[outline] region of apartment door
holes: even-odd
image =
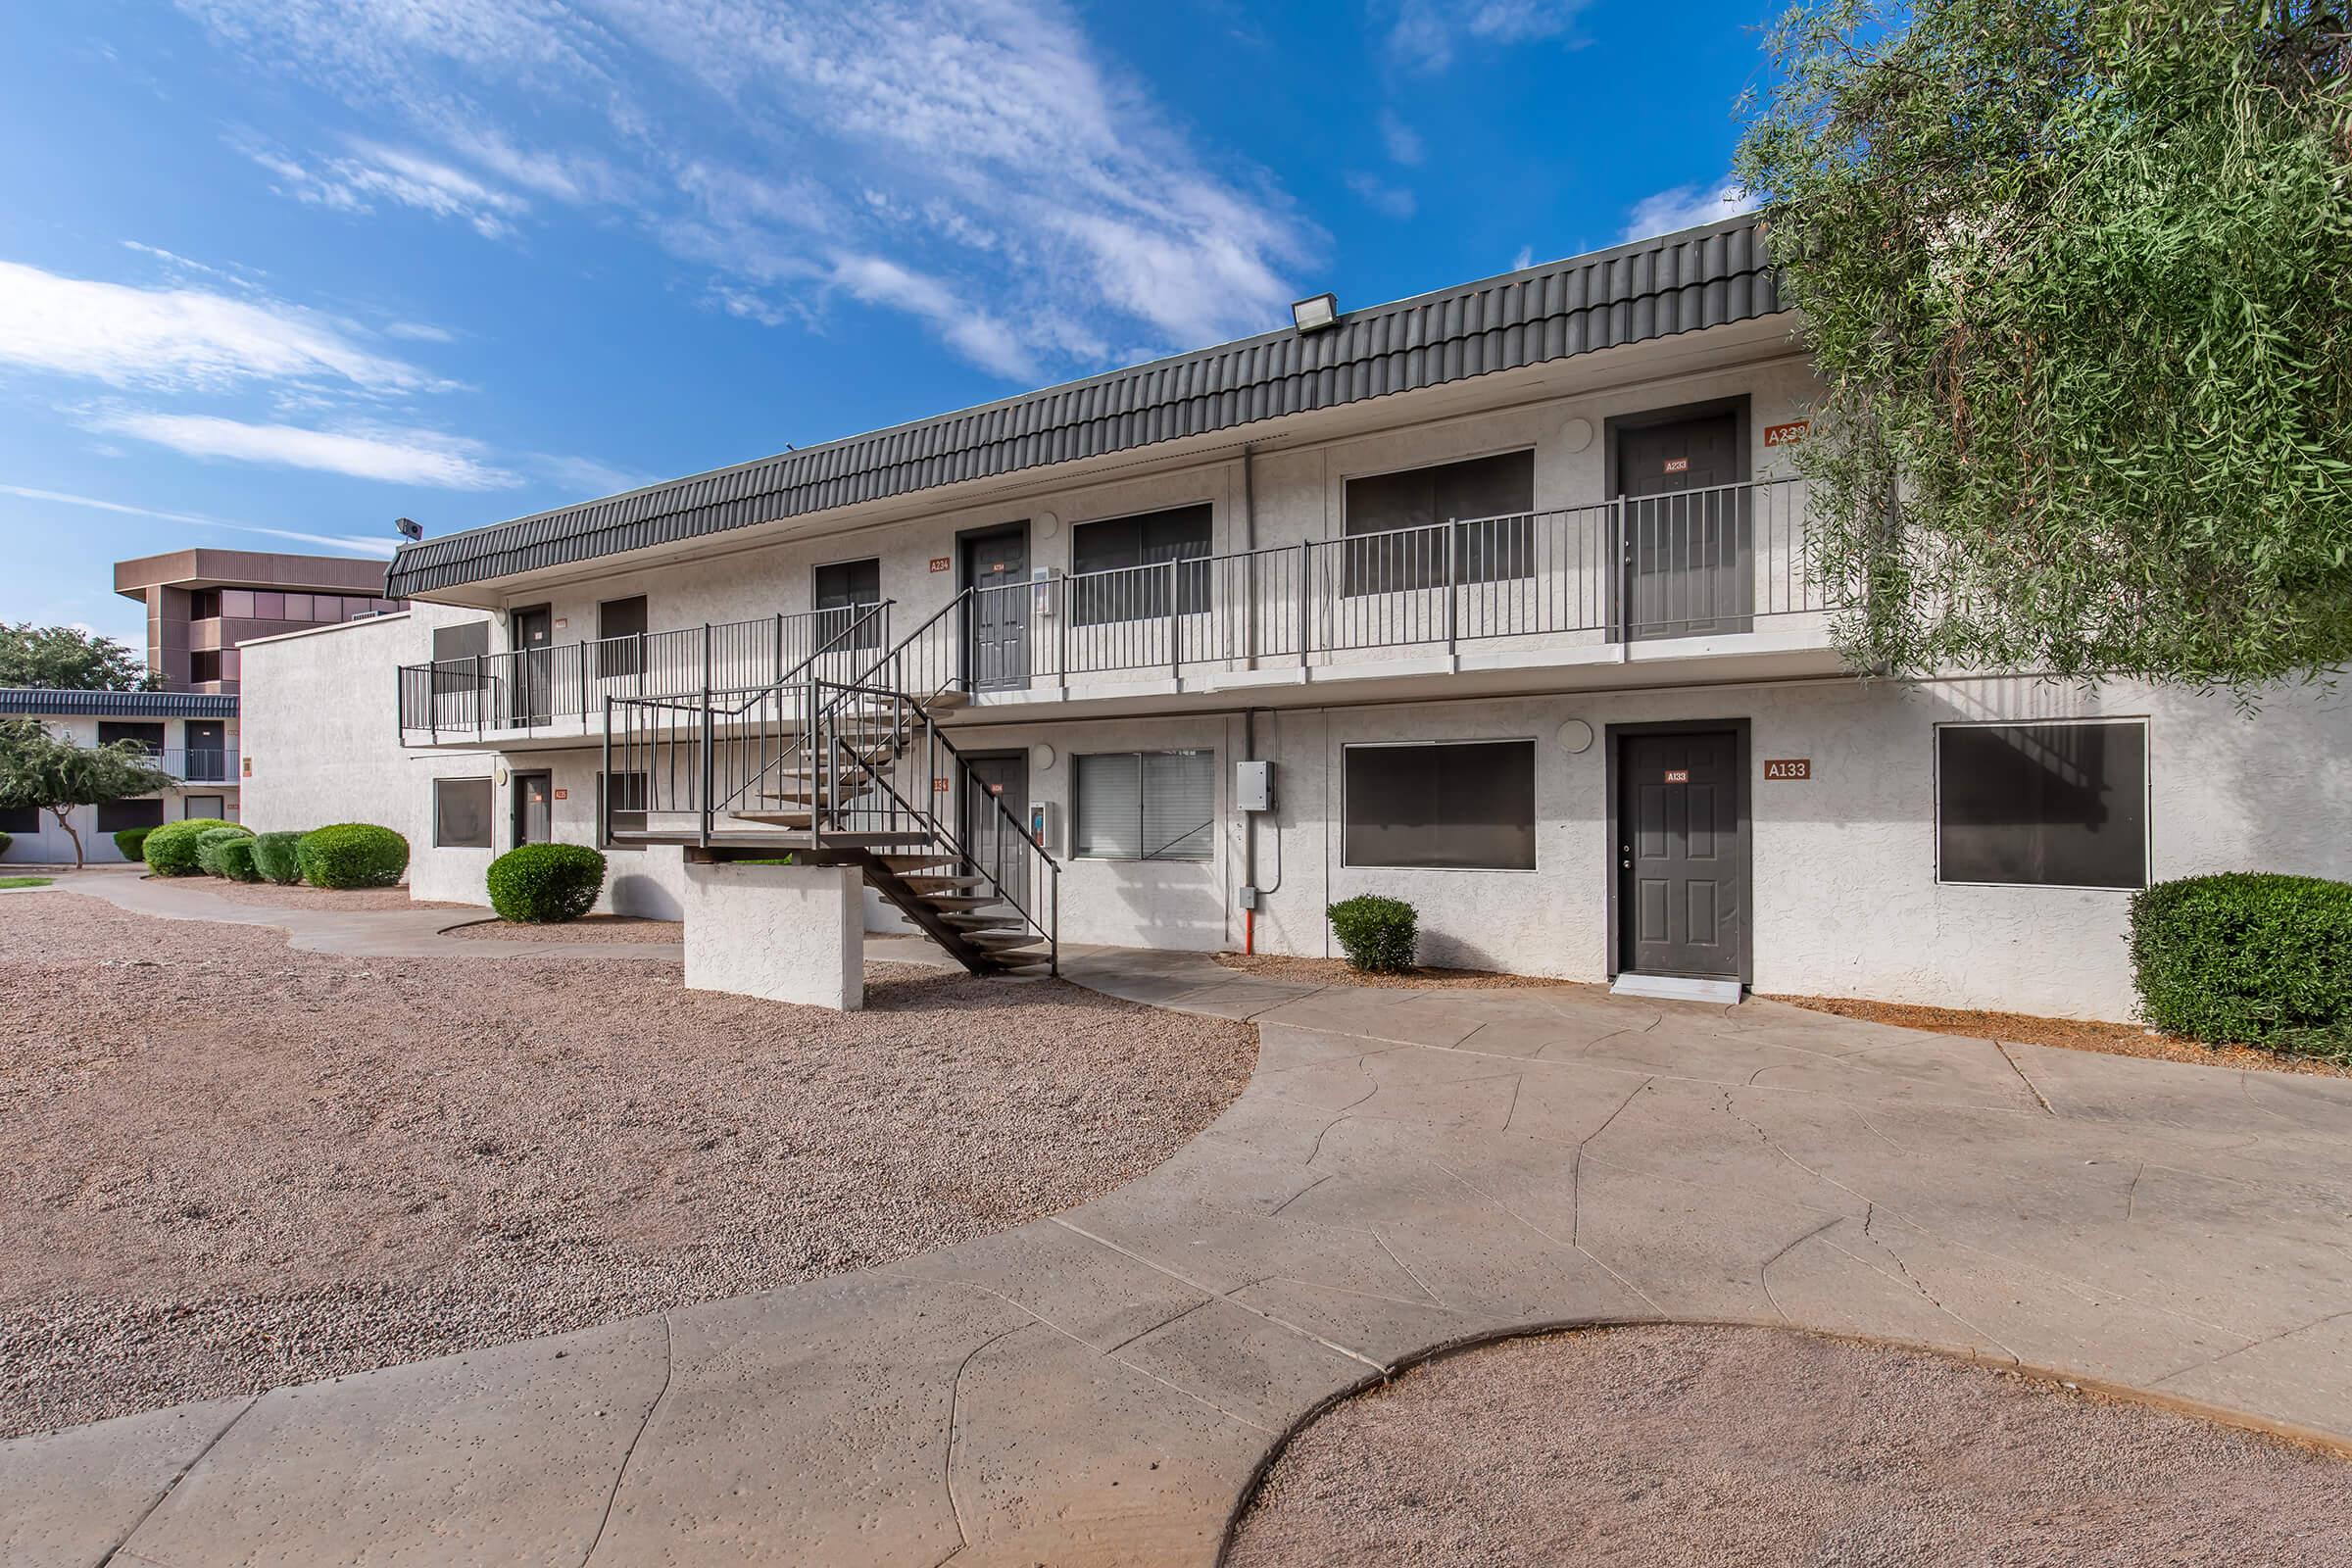
[[[184,724],[184,778],[190,781],[219,782],[227,780],[224,722],[220,721],[190,721]]]
[[[1744,978],[1749,892],[1748,842],[1741,735],[1734,726],[1638,730],[1617,736],[1618,798],[1613,822],[1619,865],[1617,913],[1620,972],[1737,979]]]
[[[973,592],[967,639],[966,677],[973,690],[1025,689],[1029,678],[1029,575],[1028,523],[1024,521],[961,537],[962,584]]]
[[[961,830],[965,848],[977,870],[992,876],[1024,908],[1028,904],[1028,868],[1033,858],[1024,843],[1029,803],[1028,786],[1028,754],[1024,751],[966,755],[970,769],[961,804]]]
[[[1749,630],[1753,594],[1751,508],[1740,461],[1740,413],[1727,410],[1669,421],[1617,429],[1615,464],[1624,514],[1628,633],[1637,639]]]
[[[544,771],[517,772],[513,775],[513,845],[552,842],[552,775]]]
[[[511,660],[509,715],[518,726],[545,723],[552,715],[553,623],[551,607],[544,605],[512,610],[510,620],[510,646],[514,652]]]

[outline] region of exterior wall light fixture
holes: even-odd
[[[1295,325],[1300,333],[1309,333],[1328,328],[1336,324],[1339,318],[1335,294],[1327,292],[1296,302],[1292,307]]]

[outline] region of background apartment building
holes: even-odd
[[[240,688],[238,645],[244,639],[352,620],[398,608],[384,594],[384,564],[366,559],[195,548],[115,564],[115,590],[144,604],[147,610],[149,665],[164,690],[233,694]]]

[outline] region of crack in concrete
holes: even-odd
[[[943,1484],[958,1538],[958,1544],[940,1560],[934,1568],[941,1568],[969,1547],[970,1540],[963,1518],[954,1480],[956,1451],[960,1410],[960,1385],[965,1372],[980,1353],[1000,1342],[1032,1326],[1028,1324],[1016,1324],[994,1335],[971,1348],[959,1363],[951,1381],[951,1396],[943,1457]]]
[[[2127,1191],[2127,1207],[2126,1218],[2128,1223],[2135,1219],[2135,1201],[2136,1190],[2147,1167],[2147,1161],[2141,1160],[2135,1169],[2131,1183]]]
[[[2026,1073],[2004,1043],[1996,1039],[1989,1042],[2001,1057],[2010,1067],[2044,1112],[2053,1115],[2057,1114],[2051,1102]]]
[[[1558,1238],[1521,1214],[1494,1195],[1487,1192],[1441,1161],[1433,1159],[1431,1163],[1517,1223],[1555,1246],[1564,1246],[1588,1258],[1661,1317],[1666,1316],[1664,1310],[1637,1285],[1580,1243]]]
[[[122,1535],[98,1560],[95,1568],[106,1568],[126,1555],[135,1560],[156,1562],[142,1553],[128,1551],[129,1543],[169,1498],[186,1477],[201,1464],[265,1396],[252,1396],[240,1406],[184,1465],[173,1474]]]
[[[1180,1283],[1197,1292],[1228,1302],[1264,1320],[1313,1342],[1334,1352],[1388,1376],[1393,1369],[1376,1359],[1255,1305],[1239,1299],[1233,1294],[1215,1289],[1177,1270],[1071,1222],[1066,1216],[1054,1215],[1051,1222]]]
[[[1759,1265],[1759,1285],[1773,1310],[1783,1321],[1793,1325],[1795,1321],[1780,1304],[1770,1287],[1769,1274],[1771,1267],[1806,1242],[1811,1241],[1844,1220],[1844,1215],[1836,1215],[1803,1235],[1789,1242]]]
[[[1278,1216],[1292,1204],[1333,1178],[1337,1173],[1323,1174],[1298,1192],[1285,1199],[1269,1211],[1268,1218]],[[1321,1140],[1318,1136],[1318,1149]]]
[[[1572,1225],[1569,1245],[1581,1249],[1581,1170],[1588,1145],[1604,1133],[1634,1101],[1654,1082],[1654,1077],[1644,1077],[1593,1131],[1578,1141],[1572,1153],[1571,1178],[1571,1198]]]
[[[662,1384],[647,1410],[621,1458],[606,1499],[595,1533],[581,1560],[582,1568],[587,1568],[602,1543],[632,1459],[675,1379],[674,1331],[669,1314],[665,1311],[662,1316],[664,1338],[664,1372]]]
[[[1505,1135],[1509,1132],[1524,1086],[1526,1073],[1513,1074],[1513,1089],[1502,1130]]]
[[[2211,1368],[2237,1356],[2351,1317],[2352,1309],[2346,1309],[2208,1357],[2203,1357],[2165,1375],[2146,1385],[2153,1389],[2196,1371]]]
[[[1942,1302],[1927,1286],[1893,1248],[1875,1234],[1872,1229],[1879,1205],[1872,1201],[1866,1210],[1862,1230],[1863,1236],[1893,1264],[1902,1279],[1936,1310],[1951,1318],[1998,1348],[2014,1362],[2022,1363],[2022,1358],[2002,1341]],[[1845,1254],[1864,1266],[1872,1267],[1868,1262],[1850,1253]]]
[[[1430,1301],[1441,1306],[1446,1305],[1443,1299],[1395,1250],[1376,1229],[1367,1228],[1367,1233],[1396,1266],[1429,1298]]]

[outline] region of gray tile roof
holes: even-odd
[[[1746,217],[1348,313],[1336,328],[1305,335],[1287,328],[955,413],[403,547],[388,569],[387,593],[398,598],[978,478],[1110,454],[1769,315],[1783,309],[1757,219]]]
[[[95,715],[124,717],[236,718],[239,699],[234,695],[176,692],[135,692],[28,688],[0,688],[0,714],[30,715]]]

